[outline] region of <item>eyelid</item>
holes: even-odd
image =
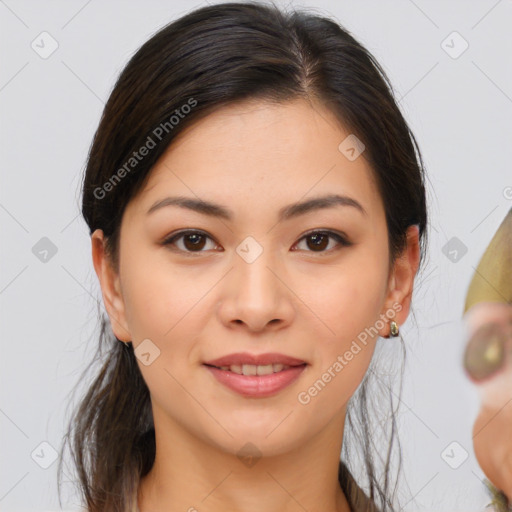
[[[315,228],[308,231],[302,235],[299,239],[299,241],[308,236],[315,234],[325,234],[333,237],[334,238],[338,237],[348,244],[352,244],[349,241],[349,237],[343,232],[328,228]]]

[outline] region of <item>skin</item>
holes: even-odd
[[[506,345],[507,351],[504,365],[491,376],[477,385],[481,403],[479,411],[473,427],[473,443],[475,454],[480,466],[493,485],[505,493],[509,501],[512,501],[512,431],[510,425],[512,425],[512,306],[506,303],[492,302],[480,302],[471,307],[465,317],[468,336],[475,332],[477,328],[489,322],[501,324],[508,334]]]
[[[378,337],[370,338],[357,354],[306,406],[298,402],[298,393],[307,389],[348,349],[361,331],[371,326],[396,303],[402,307],[393,319],[401,326],[407,318],[419,259],[418,227],[408,228],[408,245],[390,270],[385,213],[370,167],[363,155],[350,162],[337,148],[349,134],[325,107],[300,100],[278,105],[256,102],[232,105],[206,117],[182,133],[154,167],[144,188],[127,206],[121,224],[119,273],[114,272],[104,251],[103,233],[97,229],[92,236],[92,258],[116,338],[133,342],[134,349],[148,337],[161,353],[149,366],[137,361],[151,394],[157,448],[155,464],[139,488],[140,512],[163,510],[271,512],[296,511],[350,511],[337,479],[347,403],[367,371]],[[246,398],[221,385],[201,363],[227,354],[246,351],[254,354],[277,352],[302,359],[309,364],[298,380],[271,398]],[[334,206],[277,223],[277,211],[285,205],[335,192],[353,197],[363,205],[366,215],[349,206]],[[157,201],[177,194],[217,202],[233,211],[233,220],[219,219],[171,205],[146,216],[146,211]],[[328,237],[318,251],[305,232],[326,229],[343,232],[354,245],[345,247]],[[190,237],[176,240],[173,247],[161,244],[166,237],[181,229],[198,229],[207,233],[199,250],[190,249]],[[264,251],[250,264],[235,251],[247,236],[253,237]],[[248,441],[257,447],[260,457],[250,468],[236,456]],[[379,330],[380,337],[389,335],[389,320]]]

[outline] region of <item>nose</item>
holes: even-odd
[[[223,323],[231,328],[237,327],[247,329],[252,332],[257,332],[267,329],[278,330],[290,324],[294,316],[293,292],[287,282],[287,275],[282,265],[276,264],[275,258],[271,257],[270,252],[264,250],[254,261],[246,260],[236,254],[233,267],[226,277],[222,290],[218,312]]]

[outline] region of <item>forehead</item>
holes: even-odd
[[[310,195],[333,193],[356,196],[368,211],[378,209],[380,199],[371,168],[363,152],[357,159],[349,159],[344,152],[344,141],[353,134],[322,104],[298,100],[278,104],[253,100],[221,108],[186,128],[171,144],[152,170],[137,202],[147,208],[168,191],[227,204],[239,201],[241,205],[271,203],[279,207]]]

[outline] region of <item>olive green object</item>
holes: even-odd
[[[487,489],[488,494],[492,500],[488,507],[492,505],[492,510],[496,512],[512,512],[512,506],[504,493],[498,489],[487,479],[485,479],[484,483]]]
[[[466,313],[470,307],[479,302],[483,301],[512,303],[512,207],[499,227],[483,255],[476,269],[471,281],[467,292],[464,313]]]

